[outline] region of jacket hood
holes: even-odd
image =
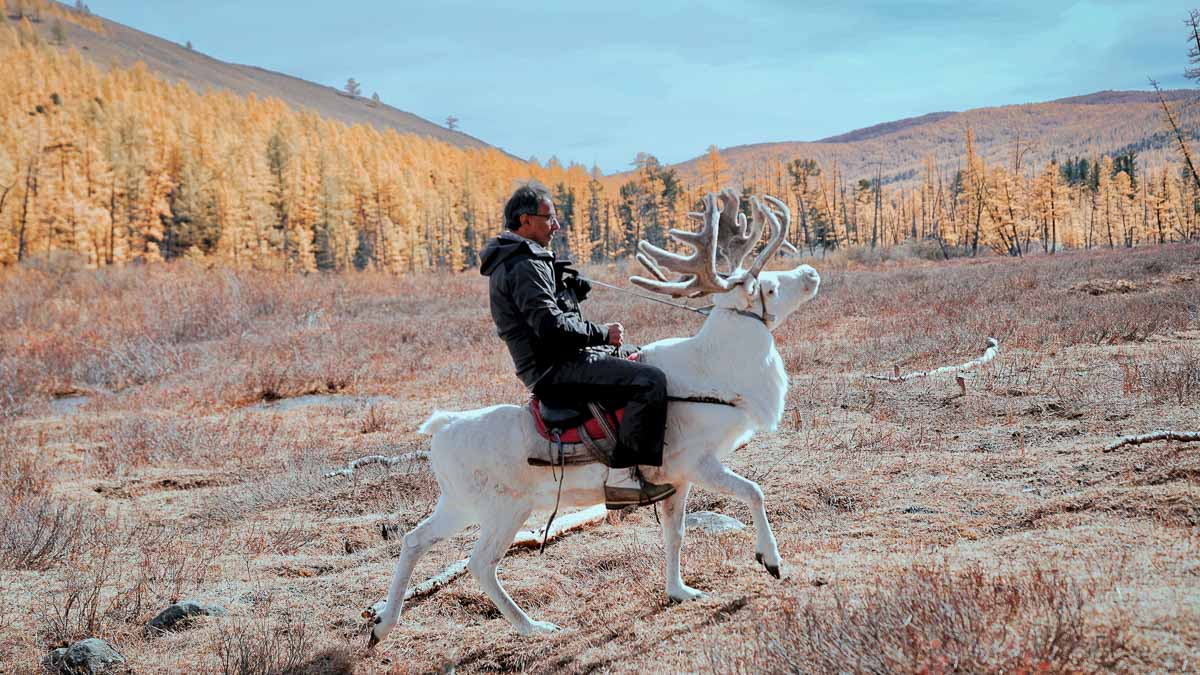
[[[507,259],[518,253],[553,260],[555,256],[552,252],[533,241],[522,237],[510,231],[506,231],[488,242],[480,254],[481,262],[480,273],[485,276],[489,276]]]

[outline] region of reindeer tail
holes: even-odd
[[[418,429],[419,433],[427,435],[433,435],[444,427],[458,418],[459,414],[449,411],[434,411],[431,415]]]

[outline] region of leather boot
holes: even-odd
[[[672,484],[655,484],[644,480],[635,468],[630,470],[622,469],[610,470],[608,479],[604,488],[605,492],[606,506],[609,510],[617,510],[630,506],[646,506],[662,500],[672,495],[677,491]]]

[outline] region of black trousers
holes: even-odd
[[[623,348],[612,355],[587,351],[576,359],[557,365],[539,380],[532,391],[541,399],[574,403],[597,402],[609,409],[625,408],[618,432],[618,446],[614,452],[612,468],[623,468],[638,465],[661,466],[667,409],[667,381],[665,373],[657,367],[623,358],[635,349]]]

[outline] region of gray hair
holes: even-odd
[[[504,215],[505,227],[510,230],[517,230],[521,225],[520,216],[526,214],[537,214],[541,203],[552,204],[551,192],[541,183],[535,180],[530,180],[517,188],[509,198],[504,208]]]

